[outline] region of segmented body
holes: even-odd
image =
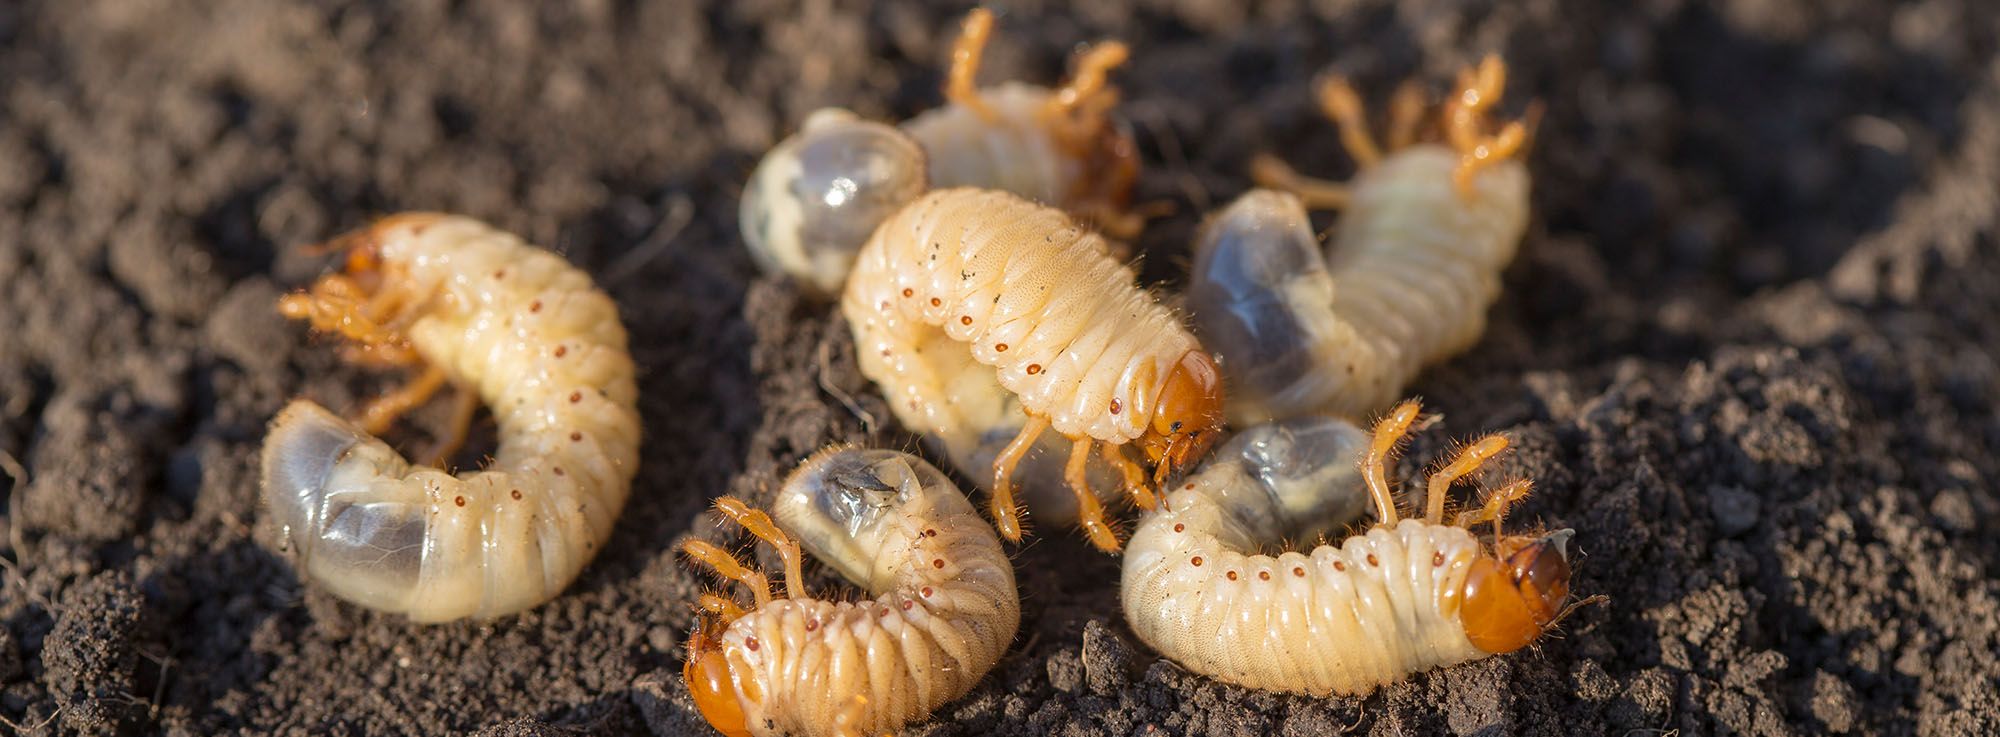
[[[1048,417],[1057,433],[1122,444],[1138,439],[1149,421],[1164,379],[1183,355],[1201,347],[1169,310],[1135,285],[1132,269],[1108,257],[1103,239],[1056,211],[1001,192],[957,189],[930,193],[888,220],[865,245],[841,305],[854,333],[862,371],[881,386],[904,425],[955,434],[966,424],[945,388],[965,370],[937,371],[934,363],[966,355],[994,371],[999,384],[1018,397],[1025,411]]]
[[[1335,545],[1275,556],[1246,553],[1260,547],[1246,531],[1227,522],[1229,511],[1199,491],[1170,494],[1167,505],[1174,511],[1147,520],[1135,534],[1126,555],[1123,600],[1130,624],[1142,640],[1185,667],[1223,681],[1252,688],[1316,695],[1364,694],[1416,672],[1486,657],[1467,637],[1458,619],[1459,589],[1481,546],[1466,530],[1405,519],[1392,529],[1375,528]],[[1174,525],[1184,525],[1188,532],[1173,533]]]
[[[484,469],[459,475],[409,463],[388,445],[309,400],[296,400],[274,419],[262,455],[264,495],[269,511],[279,519],[300,567],[310,578],[350,601],[428,621],[505,615],[545,602],[566,587],[603,544],[624,504],[636,466],[640,434],[633,366],[615,304],[563,258],[470,218],[410,213],[386,220],[364,233],[390,298],[400,306],[392,326],[425,363],[444,371],[454,384],[478,391],[498,425],[496,456]]]
[[[924,718],[935,708],[966,693],[998,660],[1016,633],[1020,611],[1011,564],[993,532],[943,474],[917,457],[892,451],[833,448],[806,460],[782,489],[771,513],[783,532],[866,591],[867,600],[837,601],[796,596],[771,600],[738,617],[715,635],[698,635],[690,656],[690,682],[717,685],[698,692],[697,701],[715,726],[730,734],[779,735],[884,734]]]
[[[1441,523],[1441,499],[1429,516],[1397,521],[1387,488],[1379,485],[1381,460],[1416,414],[1413,403],[1406,417],[1384,421],[1370,455],[1374,481],[1358,471],[1367,436],[1341,419],[1305,417],[1255,427],[1232,440],[1139,526],[1125,555],[1121,596],[1128,622],[1141,640],[1190,670],[1245,687],[1314,695],[1363,694],[1418,672],[1522,648],[1561,617],[1557,610],[1567,595],[1566,531],[1538,540],[1498,537],[1489,549],[1461,524],[1497,518],[1507,503],[1526,493],[1523,481],[1489,500],[1485,516],[1462,516],[1460,526]],[[1364,506],[1372,491],[1381,523],[1336,544],[1266,555],[1260,550],[1342,525]],[[1491,437],[1473,445],[1432,481],[1434,495],[1505,446]]]

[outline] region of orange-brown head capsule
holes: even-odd
[[[1557,619],[1568,596],[1569,569],[1566,544],[1573,531],[1563,530],[1530,543],[1500,558],[1482,556],[1472,564],[1462,588],[1461,622],[1471,643],[1485,652],[1496,654],[1518,650],[1534,641]]]
[[[741,698],[720,641],[704,626],[698,627],[688,642],[687,658],[683,668],[683,679],[700,713],[711,726],[726,737],[751,737]]]
[[[1150,426],[1138,441],[1148,459],[1160,468],[1155,478],[1164,479],[1176,469],[1200,460],[1206,452],[1222,436],[1224,399],[1221,374],[1214,360],[1204,350],[1190,350],[1184,354],[1163,383]]]

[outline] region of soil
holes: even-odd
[[[759,153],[823,104],[893,120],[934,105],[960,6],[817,2],[333,3],[298,0],[27,0],[0,5],[0,570],[0,731],[33,734],[703,734],[677,670],[699,577],[673,551],[690,534],[731,541],[702,510],[721,492],[762,499],[791,464],[831,441],[913,447],[888,419],[831,310],[756,272],[736,236],[736,196]],[[1084,5],[1008,1],[983,77],[1054,81],[1075,44],[1111,36],[1131,42],[1136,58],[1117,75],[1147,163],[1139,198],[1175,204],[1139,241],[1147,278],[1172,289],[1200,214],[1244,189],[1248,157],[1268,149],[1317,174],[1352,170],[1306,91],[1322,68],[1350,73],[1374,101],[1412,75],[1441,85],[1459,65],[1497,51],[1510,63],[1513,112],[1532,96],[1547,103],[1532,155],[1534,222],[1482,342],[1411,388],[1447,415],[1402,464],[1412,472],[1455,437],[1500,430],[1518,443],[1503,472],[1534,477],[1538,491],[1515,518],[1578,530],[1577,593],[1604,595],[1530,650],[1413,677],[1365,698],[1301,698],[1229,688],[1160,660],[1132,637],[1117,607],[1117,563],[1060,529],[1017,549],[1025,619],[1015,649],[980,686],[913,733],[1024,735],[1991,735],[2000,727],[2000,344],[2000,8],[1977,0],[1530,2],[1125,0]],[[254,468],[265,421],[293,395],[347,408],[398,378],[341,364],[331,343],[279,318],[273,300],[328,267],[304,245],[404,208],[463,211],[558,249],[597,277],[621,305],[643,373],[644,464],[611,544],[562,597],[500,621],[423,626],[344,604],[297,577],[260,514]],[[449,414],[441,402],[396,440],[414,450]]]

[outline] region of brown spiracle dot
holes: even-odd
[[[555,467],[552,469],[555,476],[564,476],[565,472],[563,468],[559,467]]]
[[[1112,398],[1109,403],[1109,412],[1112,414],[1119,414],[1122,409],[1122,402],[1116,398]]]
[[[1445,558],[1441,552],[1435,552],[1433,556],[1433,563],[1434,567],[1439,567],[1444,566]]]
[[[1004,352],[1008,349],[1008,345],[1004,343],[1000,343],[995,346],[996,352]]]
[[[934,559],[932,564],[934,568],[941,569],[945,567],[945,560],[941,559]]]
[[[1271,577],[1269,571],[1259,571],[1258,575],[1260,580],[1268,581]]]
[[[877,610],[877,618],[885,618],[890,615],[890,611],[886,608],[882,608]]]
[[[582,398],[582,393],[579,391],[575,391],[568,397],[570,404],[579,403]]]
[[[1026,371],[1029,375],[1035,375],[1040,373],[1042,369],[1040,364],[1029,364]]]
[[[459,507],[464,507],[467,503],[465,497],[461,495],[454,498],[454,504]]]
[[[512,499],[519,500],[523,498],[522,492],[518,489],[513,489],[510,494]]]
[[[1333,565],[1336,571],[1345,571],[1346,567],[1343,561],[1335,561]]]
[[[969,316],[961,316],[959,321],[963,325],[970,326],[973,322],[973,317]]]
[[[754,637],[745,637],[745,644],[746,648],[752,651],[759,650],[761,646],[758,640]]]
[[[910,611],[914,606],[914,600],[904,600],[901,604],[902,611]]]
[[[558,358],[565,356],[567,352],[566,346],[559,345],[554,350],[553,355]]]
[[[1192,565],[1196,567],[1200,567],[1203,563],[1203,558],[1197,555],[1192,557],[1190,561]]]
[[[933,596],[934,592],[932,587],[926,586],[921,589],[921,595],[926,598]]]
[[[1181,533],[1185,531],[1185,523],[1176,523],[1173,530],[1177,533]]]
[[[1370,566],[1380,566],[1379,560],[1375,554],[1371,553],[1367,557],[1367,561]]]
[[[572,442],[580,442],[583,437],[582,433],[576,431],[572,431],[569,436]]]
[[[532,313],[538,313],[542,308],[542,302],[539,300],[535,300],[530,303],[529,310]]]
[[[816,619],[808,619],[804,626],[805,630],[809,632],[817,630],[820,625],[819,621]]]
[[[1238,575],[1236,571],[1231,570],[1226,573],[1227,580],[1234,581],[1238,579]]]
[[[914,294],[914,290],[911,288],[904,288],[901,293],[903,297],[908,298],[912,297]]]
[[[493,278],[497,280],[504,278],[505,273],[504,268],[500,270],[496,270],[493,274]]]
[[[923,536],[928,537],[936,537],[937,531],[933,528],[928,528],[923,532]]]
[[[1306,570],[1302,567],[1295,567],[1293,570],[1294,576],[1302,578],[1306,576]]]
[[[930,305],[934,307],[941,306],[941,299],[934,297],[929,300]]]

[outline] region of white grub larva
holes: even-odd
[[[625,501],[636,466],[640,433],[633,365],[615,304],[565,259],[470,218],[413,212],[387,218],[334,244],[348,249],[347,270],[319,279],[310,291],[284,297],[280,311],[355,341],[370,363],[423,367],[416,381],[367,405],[357,425],[306,399],[295,400],[273,420],[262,453],[262,495],[305,575],[346,600],[424,621],[497,617],[534,607],[561,592],[604,544]],[[481,471],[459,475],[409,462],[375,436],[446,384],[458,387],[457,421],[434,458],[441,460],[460,443],[479,400],[490,407],[498,426],[496,458]]]
[[[1567,614],[1569,529],[1543,536],[1501,536],[1499,526],[1507,504],[1526,496],[1530,483],[1518,480],[1492,494],[1482,508],[1466,510],[1453,525],[1442,524],[1444,494],[1453,483],[1505,448],[1504,438],[1491,435],[1472,444],[1429,478],[1425,516],[1399,521],[1383,466],[1418,413],[1416,402],[1404,403],[1378,425],[1372,439],[1342,419],[1301,417],[1255,427],[1232,440],[1160,510],[1143,519],[1124,558],[1122,599],[1128,621],[1141,640],[1192,671],[1251,688],[1315,695],[1363,694],[1417,672],[1513,651],[1528,645]],[[1378,524],[1335,545],[1265,556],[1256,551],[1339,524],[1363,502],[1363,483],[1379,517]],[[1494,528],[1490,546],[1476,539],[1468,526],[1490,520]]]
[[[893,451],[835,447],[814,454],[786,479],[769,516],[729,496],[717,500],[716,510],[777,549],[784,560],[786,596],[773,598],[766,575],[742,565],[725,550],[700,540],[684,543],[682,552],[726,578],[748,586],[755,606],[746,613],[734,601],[712,594],[702,596],[701,606],[710,616],[690,638],[683,676],[699,710],[712,727],[728,736],[874,734],[894,731],[967,692],[995,664],[1011,642],[1019,624],[1019,602],[1011,564],[994,533],[943,473],[917,457]],[[801,582],[801,548],[868,592],[869,599],[839,602],[807,597]]]
[[[957,406],[961,396],[991,396],[982,390],[960,395],[953,385],[997,383],[1017,399],[1025,420],[1016,438],[993,462],[991,512],[1003,536],[1018,541],[1022,532],[1012,494],[1012,471],[1051,427],[1071,445],[1064,476],[1079,503],[1079,520],[1099,549],[1114,551],[1120,544],[1086,478],[1090,458],[1101,443],[1104,459],[1120,468],[1128,491],[1146,508],[1152,499],[1143,470],[1123,449],[1134,442],[1155,467],[1153,484],[1200,457],[1221,433],[1222,390],[1214,362],[1173,313],[1135,285],[1133,270],[1109,256],[1103,239],[1056,210],[998,191],[955,189],[930,192],[878,228],[861,252],[842,301],[863,373],[879,385],[902,423],[913,430],[953,437],[986,430],[999,410]]]
[[[1072,81],[1054,90],[1015,82],[981,90],[973,87],[979,60],[993,23],[992,13],[982,8],[972,11],[954,48],[945,104],[897,127],[861,119],[845,109],[822,109],[810,114],[799,131],[768,151],[747,183],[739,208],[739,223],[746,246],[766,273],[791,275],[811,296],[836,296],[858,250],[877,224],[931,187],[968,186],[1003,190],[1065,209],[1120,237],[1135,236],[1141,220],[1125,210],[1137,172],[1137,153],[1129,131],[1110,114],[1119,97],[1104,76],[1128,56],[1125,45],[1106,41],[1080,55]]]
[[[1442,126],[1448,144],[1413,143],[1423,107],[1420,92],[1407,84],[1395,98],[1389,154],[1380,153],[1366,131],[1358,95],[1340,78],[1323,79],[1318,94],[1361,170],[1347,186],[1305,179],[1271,157],[1260,158],[1255,173],[1261,184],[1290,193],[1261,190],[1247,194],[1211,219],[1198,237],[1187,301],[1197,332],[1214,351],[1231,386],[1230,419],[1239,425],[1316,411],[1358,418],[1387,408],[1423,367],[1470,348],[1484,331],[1487,307],[1498,297],[1500,273],[1514,256],[1526,226],[1529,179],[1526,167],[1512,156],[1526,145],[1528,127],[1516,121],[1488,136],[1485,114],[1503,93],[1504,67],[1491,56],[1477,69],[1461,73],[1458,93],[1445,105]],[[1323,258],[1303,206],[1343,208],[1329,258]]]

